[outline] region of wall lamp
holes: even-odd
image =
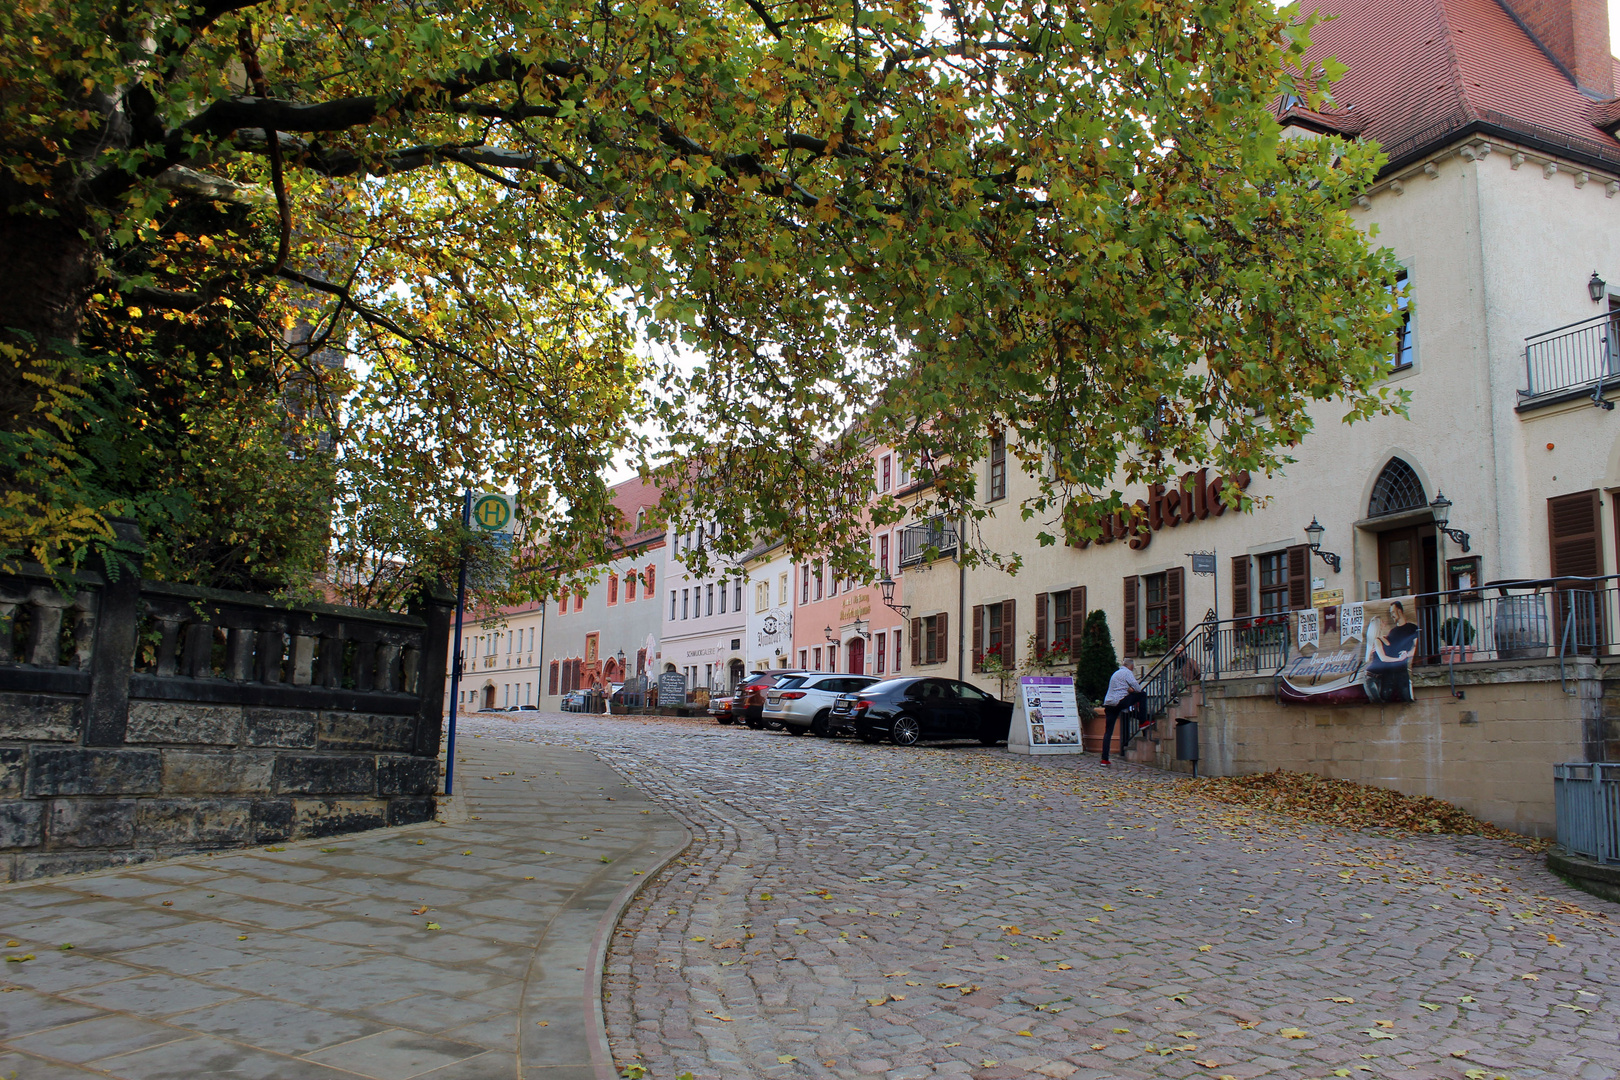
[[[886,607],[897,612],[904,618],[909,618],[910,605],[897,605],[893,603],[893,599],[896,582],[885,572],[884,576],[878,583],[882,600]]]
[[[1607,295],[1607,284],[1594,269],[1587,283],[1588,292],[1591,299],[1594,303],[1600,303]]]
[[[1340,572],[1342,563],[1341,558],[1338,554],[1321,551],[1321,544],[1325,529],[1313,515],[1313,520],[1305,529],[1309,547],[1320,558],[1336,573]]]
[[[833,631],[830,625],[824,628],[824,636],[826,641],[835,645],[840,644],[840,639],[833,634]]]
[[[868,620],[858,618],[853,622],[852,627],[853,631],[859,634],[866,640],[871,640],[872,635],[869,628],[870,624]]]
[[[1450,538],[1460,546],[1462,552],[1466,553],[1470,551],[1469,534],[1462,530],[1448,527],[1449,515],[1452,504],[1437,488],[1436,498],[1429,504],[1436,528]]]

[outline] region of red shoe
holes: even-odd
[[[1099,764],[1106,767],[1111,765],[1111,761],[1109,759],[1105,758],[1100,760]]]

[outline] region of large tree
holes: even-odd
[[[1117,502],[1121,483],[1166,477],[1179,461],[1260,472],[1283,464],[1325,398],[1352,419],[1391,406],[1375,385],[1390,332],[1390,258],[1371,249],[1344,209],[1378,164],[1377,148],[1280,138],[1267,106],[1280,91],[1315,98],[1333,71],[1295,72],[1311,23],[1252,0],[773,2],[762,0],[652,0],[631,4],[498,0],[416,5],[337,0],[19,1],[0,13],[0,341],[20,363],[0,381],[1,426],[13,432],[37,416],[98,295],[142,311],[210,312],[238,276],[285,285],[284,303],[358,356],[361,456],[429,501],[484,475],[520,486],[539,573],[523,579],[538,592],[598,554],[609,515],[599,476],[606,457],[627,445],[645,396],[610,303],[623,302],[668,359],[654,401],[664,431],[670,507],[735,524],[730,544],[775,530],[799,552],[831,548],[851,570],[862,557],[853,532],[871,484],[861,447],[871,438],[895,445],[935,479],[929,500],[948,510],[972,496],[974,462],[992,432],[1004,432],[1044,490],[1026,509],[1077,536]],[[169,236],[179,207],[195,202],[248,204],[276,233],[272,250],[166,278],[122,257],[129,247]]]

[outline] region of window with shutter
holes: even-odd
[[[971,670],[976,673],[982,672],[985,645],[984,634],[985,613],[983,605],[975,605],[972,609],[972,625],[971,638],[972,642],[971,663]]]
[[[1185,601],[1184,568],[1176,567],[1166,572],[1166,609],[1165,632],[1168,645],[1173,645],[1180,641],[1185,631]]]
[[[1603,575],[1603,558],[1600,534],[1600,491],[1592,490],[1548,499],[1550,569],[1552,577],[1597,577]]]
[[[1003,662],[1007,668],[1014,668],[1016,661],[1016,633],[1015,600],[1009,599],[1002,603]]]
[[[1250,555],[1233,556],[1232,566],[1233,618],[1247,618],[1251,613],[1250,576]]]
[[[552,661],[549,665],[549,678],[548,683],[550,695],[554,696],[558,694],[559,690],[560,666],[557,661]]]
[[[1290,609],[1295,611],[1308,609],[1310,605],[1310,548],[1306,545],[1297,545],[1287,549],[1288,561],[1288,596]]]
[[[1124,578],[1123,587],[1124,603],[1123,642],[1125,655],[1135,657],[1138,639],[1138,578],[1133,575]]]
[[[936,616],[937,651],[935,661],[941,664],[947,662],[949,652],[948,641],[948,615],[944,612]]]
[[[1084,625],[1089,614],[1087,587],[1081,586],[1070,589],[1070,656],[1077,656],[1079,642],[1084,630]]]
[[[922,618],[912,618],[911,623],[911,665],[915,668],[922,663],[921,647],[922,641]]]
[[[1047,593],[1038,593],[1035,598],[1035,642],[1037,655],[1043,654],[1049,645],[1048,630],[1049,625],[1048,610],[1049,599]]]

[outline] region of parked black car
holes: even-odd
[[[887,680],[855,693],[842,695],[834,705],[831,726],[850,728],[867,743],[886,737],[897,745],[909,746],[928,739],[976,739],[986,746],[1008,739],[1013,706],[970,685],[953,679],[908,677]]]

